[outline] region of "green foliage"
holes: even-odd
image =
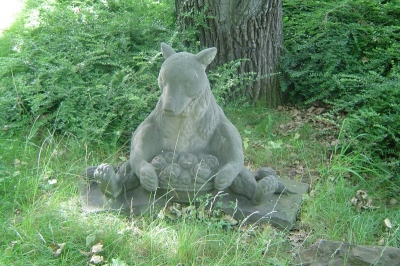
[[[343,90],[348,90],[353,91],[357,87],[357,92],[346,94],[340,99],[335,102],[335,108],[349,113],[344,123],[344,128],[343,137],[354,142],[354,149],[373,156],[379,156],[382,158],[387,158],[391,157],[399,160],[400,142],[400,74],[399,67],[397,65],[388,77],[383,77],[374,72],[371,72],[364,76],[350,75],[340,75],[337,81],[338,86]]]
[[[400,88],[399,83],[400,41],[400,8],[396,1],[358,1],[296,1],[284,2],[285,20],[285,43],[287,51],[282,60],[282,66],[288,79],[285,84],[293,102],[308,105],[320,100],[333,106],[333,114],[343,114],[347,116],[342,136],[353,144],[352,148],[370,157],[380,159],[389,160],[395,176],[398,171],[400,148]]]
[[[369,174],[370,179],[368,183],[376,184],[375,188],[380,188],[384,193],[386,198],[400,194],[400,81],[398,71],[396,75],[391,75],[387,79],[373,72],[365,76],[353,76],[346,75],[337,80],[343,88],[355,86],[359,88],[357,93],[347,95],[334,103],[339,110],[344,110],[349,113],[343,123],[342,141],[350,146],[351,153],[347,155],[348,159],[360,154],[380,165],[386,169],[387,173]],[[367,169],[372,169],[375,167],[367,167]]]
[[[338,99],[344,94],[334,81],[336,76],[345,74],[362,75],[372,70],[385,77],[392,71],[393,63],[399,62],[400,56],[398,52],[400,48],[400,9],[396,1],[387,1],[383,4],[377,0],[365,2],[360,0],[354,1],[286,1],[283,6],[285,14],[284,19],[286,53],[282,58],[281,66],[289,79],[288,85],[288,89],[294,102],[308,104],[327,99]]]
[[[159,43],[167,40],[172,34],[171,29],[174,23],[171,1],[156,2],[150,1],[66,1],[54,1],[50,4],[31,2],[39,5],[21,18],[19,28],[13,28],[4,35],[0,42],[0,55],[2,59],[0,65],[1,111],[1,124],[17,129],[33,125],[33,133],[45,128],[54,129],[63,133],[68,132],[91,142],[101,142],[106,140],[110,143],[116,143],[122,135],[125,142],[128,134],[145,118],[155,105],[158,95],[157,76],[162,60],[159,60]]]
[[[189,11],[187,7],[181,0],[180,2],[182,2],[179,6],[179,9],[175,11],[178,15],[178,23],[180,28],[179,37],[180,41],[187,47],[191,47],[197,50],[201,50],[199,38],[199,31],[201,31],[201,28],[208,28],[207,21],[208,20],[216,19],[214,17],[207,14],[209,7],[208,3],[205,3],[204,6],[197,8],[191,8]]]
[[[240,105],[242,106],[247,103],[245,96],[243,95],[240,97],[234,97],[234,95],[238,95],[241,90],[246,86],[250,84],[254,81],[255,77],[255,73],[250,72],[242,74],[237,74],[239,68],[243,61],[246,61],[246,59],[240,59],[229,62],[218,67],[214,70],[209,73],[208,77],[210,81],[212,92],[218,104],[222,106],[233,105]]]

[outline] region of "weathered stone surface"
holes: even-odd
[[[255,173],[250,172],[244,165],[244,158],[241,137],[235,126],[229,121],[214,99],[205,70],[208,65],[212,62],[217,52],[216,48],[206,49],[196,54],[181,52],[177,53],[168,44],[162,43],[161,50],[165,60],[161,67],[158,79],[158,83],[162,93],[155,108],[133,133],[130,156],[129,160],[117,168],[105,163],[95,167],[89,167],[84,174],[86,178],[96,180],[102,193],[111,198],[118,198],[124,191],[135,190],[140,186],[150,192],[154,192],[161,189],[176,191],[181,199],[192,193],[203,193],[215,190],[228,190],[232,193],[246,197],[254,205],[262,205],[271,194],[287,191],[283,182],[278,182],[276,172],[269,167],[262,167]]]
[[[253,205],[246,197],[235,194],[228,190],[224,192],[222,197],[216,201],[221,201],[221,208],[228,214],[233,215],[236,220],[246,220],[247,223],[269,223],[281,229],[289,229],[294,225],[301,203],[303,194],[307,192],[308,188],[308,184],[302,183],[287,179],[283,180],[278,177],[279,181],[284,181],[288,188],[295,193],[281,194],[272,194],[266,199],[265,203],[257,206]],[[82,187],[82,200],[84,211],[89,212],[95,212],[111,210],[118,211],[128,214],[138,215],[153,212],[155,208],[163,208],[169,202],[186,202],[194,199],[194,195],[189,195],[183,199],[180,199],[180,194],[173,191],[169,192],[161,189],[154,193],[149,192],[142,187],[129,191],[118,197],[116,199],[104,196],[97,183],[93,181]],[[217,191],[206,192],[216,196]],[[200,194],[195,195],[200,197]]]
[[[168,202],[192,203],[194,198],[207,194],[216,195],[218,190],[227,195],[219,199],[224,210],[239,219],[244,219],[250,222],[268,221],[282,228],[287,228],[293,226],[303,195],[307,190],[307,185],[287,180],[283,182],[272,168],[262,167],[253,173],[245,167],[241,136],[235,126],[228,120],[220,106],[216,102],[211,90],[205,69],[213,60],[217,52],[215,48],[206,49],[196,54],[181,52],[177,53],[168,44],[162,43],[161,50],[165,60],[161,67],[158,79],[158,84],[162,93],[155,108],[133,133],[129,160],[117,167],[105,163],[92,167],[88,167],[83,175],[90,184],[85,190],[85,206],[89,209],[107,209],[128,211],[138,215],[154,206],[163,206]]]
[[[386,246],[370,246],[352,245],[347,243],[325,240],[319,240],[308,249],[302,252],[301,255],[300,265],[317,266],[340,266],[344,265],[355,266],[368,266],[372,265],[383,266],[400,266],[400,249]]]

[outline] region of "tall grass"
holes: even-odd
[[[100,242],[105,246],[100,253],[104,261],[124,262],[128,265],[176,265],[180,264],[199,265],[257,265],[267,263],[272,257],[283,263],[291,259],[286,255],[282,256],[279,250],[286,250],[287,246],[279,244],[284,242],[285,232],[280,233],[267,225],[258,229],[258,225],[242,226],[240,230],[233,230],[192,218],[172,220],[168,218],[158,218],[151,215],[128,217],[109,212],[88,214],[82,211],[81,207],[79,187],[82,181],[80,174],[86,166],[98,164],[103,161],[118,162],[124,154],[119,150],[112,151],[87,146],[72,136],[56,136],[50,131],[40,144],[36,144],[34,139],[25,137],[15,138],[7,138],[7,133],[3,132],[0,144],[3,151],[0,180],[2,198],[0,208],[2,215],[0,219],[0,227],[3,234],[0,240],[0,249],[3,253],[0,259],[0,265],[85,265],[90,261],[92,254],[87,255],[93,245]],[[53,245],[66,244],[58,256],[53,255]],[[266,244],[271,239],[276,239],[268,247],[268,256],[264,255]]]
[[[349,151],[350,143],[336,148],[330,159],[320,168],[321,178],[311,193],[311,197],[307,196],[301,217],[302,223],[313,230],[316,236],[330,239],[343,240],[355,244],[384,244],[398,247],[400,242],[399,224],[400,216],[397,204],[391,204],[389,200],[394,199],[392,191],[397,189],[395,182],[390,185],[390,172],[379,162],[375,162],[366,156],[357,152]],[[359,191],[365,194],[365,202],[357,206],[354,201]],[[385,218],[394,223],[390,229],[385,223]]]
[[[87,255],[93,245],[101,242],[104,247],[100,254],[104,261],[134,265],[176,265],[180,263],[188,265],[287,265],[293,260],[292,253],[296,253],[287,237],[290,232],[280,232],[267,225],[248,224],[229,228],[222,226],[215,220],[207,221],[187,218],[173,219],[151,215],[128,217],[112,212],[86,214],[81,210],[79,184],[82,180],[80,174],[85,167],[103,162],[117,163],[127,155],[121,150],[90,146],[71,135],[56,136],[49,130],[40,143],[34,136],[9,137],[7,131],[2,131],[0,144],[2,160],[0,166],[1,210],[0,226],[3,233],[0,243],[0,248],[3,252],[0,262],[5,265],[86,265],[93,255]],[[265,134],[253,128],[257,126],[250,113],[259,119],[271,120],[273,131],[279,127],[280,122],[290,120],[286,115],[249,108],[238,114],[235,110],[226,114],[238,123],[239,132],[253,131],[255,136],[249,139],[248,153],[258,154],[259,165],[276,165],[283,160],[289,165],[296,165],[295,160],[304,164],[305,172],[292,178],[313,180],[311,194],[304,197],[304,204],[296,228],[306,230],[308,236],[303,248],[318,238],[349,241],[354,244],[375,244],[384,241],[384,245],[399,246],[399,215],[396,206],[389,206],[384,198],[380,199],[381,193],[368,183],[368,175],[377,172],[365,170],[372,165],[361,162],[360,157],[352,157],[344,148],[327,157],[323,148],[308,144],[309,140],[276,134],[262,137],[257,134]],[[350,201],[358,190],[365,190],[373,200],[372,205],[380,208],[357,211]],[[281,151],[270,153],[268,148],[259,149],[257,137],[266,143],[283,139]],[[66,243],[59,256],[53,256],[52,245]],[[384,222],[386,218],[394,225],[389,229]],[[281,171],[284,178],[290,172]],[[319,176],[314,176],[317,168]],[[311,127],[306,130],[313,132]]]

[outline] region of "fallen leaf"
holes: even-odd
[[[357,197],[359,198],[366,199],[368,196],[366,192],[362,190],[358,190],[356,194]]]
[[[350,201],[353,206],[356,206],[358,202],[358,199],[355,197],[353,197]]]
[[[318,109],[317,107],[314,113],[318,115],[319,115],[325,111],[325,108],[323,108],[319,107]]]
[[[182,208],[182,213],[185,218],[191,218],[195,219],[196,217],[196,207],[192,205]]]
[[[384,219],[384,222],[387,228],[388,227],[390,229],[392,229],[392,224],[389,219],[385,218],[387,219]]]
[[[177,218],[181,217],[182,216],[182,212],[181,209],[182,209],[181,205],[177,203],[173,203],[173,205],[169,207],[170,212],[173,214],[177,216]]]
[[[297,231],[293,231],[289,234],[288,238],[293,246],[294,246],[298,245],[295,243],[303,243],[307,236],[307,232],[305,230],[301,229]]]
[[[363,209],[375,209],[380,208],[372,205],[373,200],[368,196],[367,192],[366,192],[362,190],[358,190],[356,193],[355,197],[354,197],[350,200],[352,205],[355,206],[357,211],[361,211]]]
[[[67,243],[55,244],[57,243],[53,243],[49,245],[49,246],[52,251],[52,255],[55,257],[59,256],[63,250],[66,244]]]
[[[93,246],[92,245],[91,252],[94,254],[96,254],[102,251],[103,251],[103,243],[101,240],[100,242]]]
[[[298,165],[295,170],[296,173],[299,174],[303,174],[304,172],[304,167],[302,165]]]
[[[90,260],[90,263],[92,263],[96,265],[97,264],[104,262],[104,260],[103,256],[100,256],[95,254],[95,255],[92,256]]]

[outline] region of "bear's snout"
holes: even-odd
[[[166,115],[171,115],[169,116],[176,115],[175,112],[176,106],[174,102],[174,100],[173,98],[169,98],[168,100],[167,98],[163,105],[163,110]]]
[[[163,99],[162,109],[164,114],[168,116],[178,116],[183,114],[192,100],[192,98],[185,95],[181,95],[183,94],[183,92],[177,93],[169,93],[165,92]]]

